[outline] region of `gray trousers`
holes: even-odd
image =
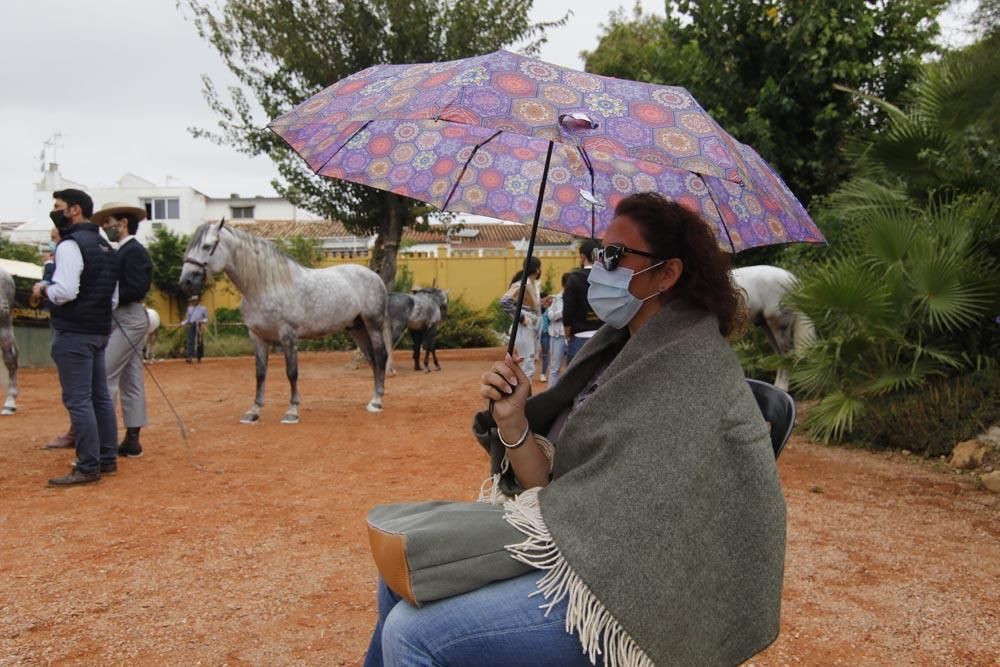
[[[113,405],[117,400],[117,395],[120,394],[124,426],[128,428],[145,427],[148,422],[146,407],[144,384],[144,369],[141,354],[148,327],[147,313],[141,301],[119,306],[113,313],[112,332],[109,339],[106,354],[107,384]]]
[[[67,332],[53,329],[52,357],[56,364],[61,385],[63,402],[70,415],[73,432],[75,436],[78,470],[85,473],[98,472],[101,463],[108,464],[115,462],[117,455],[117,427],[114,407],[107,389],[105,361],[105,350],[109,336]]]

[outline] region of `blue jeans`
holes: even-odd
[[[105,350],[109,336],[67,332],[54,329],[51,355],[56,364],[62,391],[63,402],[69,413],[76,444],[77,470],[84,473],[97,473],[101,465],[115,463],[117,455],[117,421],[106,378]]]
[[[558,336],[556,337],[550,337],[549,348],[550,370],[548,382],[550,387],[556,384],[561,374],[561,368],[563,360],[566,355],[567,345],[565,336]]]
[[[199,362],[203,356],[203,343],[199,341],[198,328],[198,324],[194,323],[188,325],[187,345],[186,356],[189,360],[196,357]]]
[[[427,604],[418,609],[396,596],[380,579],[378,587],[378,618],[363,667],[458,667],[474,665],[478,667],[542,666],[579,667],[591,665],[577,637],[565,631],[566,600],[559,603],[546,617],[539,607],[544,601],[540,595],[529,598],[542,572],[532,572],[516,578],[494,583],[472,592]]]
[[[567,342],[567,363],[571,362],[576,354],[590,338],[583,338],[573,335]]]
[[[542,362],[541,375],[546,375],[548,371],[550,358],[549,344],[550,342],[550,336],[547,330],[543,329],[540,336]]]

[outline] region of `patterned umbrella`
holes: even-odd
[[[518,222],[534,218],[524,268],[532,254],[538,225],[600,239],[611,220],[616,203],[629,194],[654,190],[695,211],[714,226],[720,244],[734,252],[753,247],[793,242],[824,242],[821,233],[786,185],[756,152],[727,135],[684,88],[646,84],[583,73],[504,51],[443,63],[374,66],[339,81],[272,122],[270,128],[302,156],[317,174],[379,188],[429,203],[444,211],[477,214]],[[512,352],[524,296],[527,274],[524,270],[508,351]]]
[[[581,236],[601,237],[619,200],[634,192],[656,191],[694,210],[715,227],[720,244],[734,252],[753,247],[793,242],[823,242],[823,237],[797,199],[757,153],[728,135],[683,88],[646,84],[583,73],[504,51],[443,63],[374,66],[339,81],[272,122],[271,127],[321,175],[356,182],[428,202],[443,211],[470,213],[519,222],[530,221]]]

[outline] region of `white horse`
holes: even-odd
[[[0,416],[9,416],[16,413],[18,355],[13,330],[12,311],[15,301],[15,287],[13,279],[4,269],[0,268],[0,349],[8,374],[8,386],[7,397],[0,412]]]
[[[750,322],[762,329],[776,353],[782,355],[801,350],[815,341],[815,331],[811,321],[804,315],[793,310],[783,303],[784,295],[797,285],[797,278],[790,272],[775,266],[760,265],[733,269],[731,273],[735,283],[745,293]],[[787,391],[789,387],[788,370],[783,368],[778,371],[775,386]]]
[[[151,363],[155,360],[155,347],[158,337],[158,331],[161,325],[161,319],[157,311],[151,308],[147,307],[145,309],[147,316],[148,327],[144,342],[143,357],[143,361]]]
[[[196,293],[202,290],[209,275],[224,271],[242,293],[241,312],[255,350],[257,389],[255,403],[240,421],[244,423],[257,422],[264,402],[264,388],[270,343],[279,343],[284,350],[287,374],[291,387],[291,401],[281,423],[298,423],[297,348],[299,339],[318,338],[346,328],[367,357],[373,360],[374,394],[366,408],[371,412],[381,411],[390,336],[387,314],[387,290],[379,275],[363,266],[348,264],[318,269],[304,268],[269,241],[243,231],[224,226],[224,222],[205,223],[196,230],[188,244],[179,286],[187,293]]]

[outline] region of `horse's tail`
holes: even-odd
[[[796,311],[793,329],[793,348],[796,352],[800,352],[815,343],[816,339],[816,333],[815,328],[810,318],[801,312]]]

